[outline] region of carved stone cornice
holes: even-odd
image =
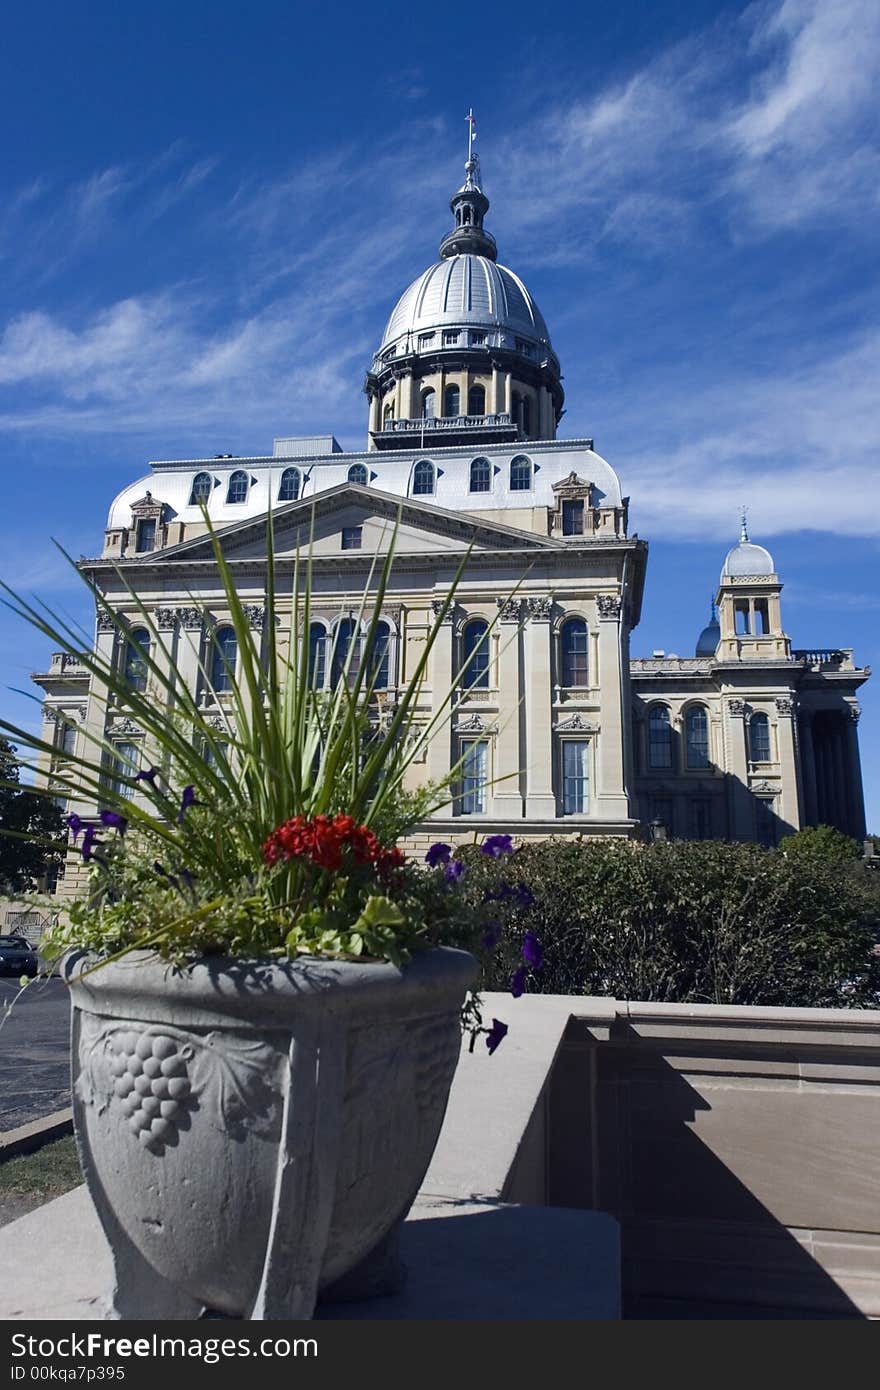
[[[251,627],[257,629],[262,630],[265,624],[266,618],[266,611],[264,605],[252,604],[242,604],[242,610],[243,614]]]
[[[177,619],[177,610],[172,607],[163,606],[156,608],[153,612],[153,619],[156,626],[160,632],[171,631],[174,629]]]
[[[566,720],[558,722],[555,727],[555,732],[559,733],[578,732],[588,732],[593,733],[598,732],[598,725],[594,722],[584,718],[580,712],[576,712]]]
[[[431,604],[435,617],[439,617],[445,600],[438,598],[431,599]],[[454,607],[454,602],[448,608],[442,621],[444,625],[453,621]]]
[[[727,713],[734,717],[744,717],[746,710],[745,702],[739,698],[732,698],[727,700],[726,705]]]
[[[492,734],[497,732],[496,727],[487,723],[484,717],[475,712],[456,721],[456,733],[472,732]]]
[[[619,595],[598,594],[596,599],[597,607],[600,620],[616,620],[620,618],[622,603]]]
[[[791,717],[795,711],[795,705],[793,699],[786,697],[780,697],[775,699],[775,706],[778,714],[782,716]]]
[[[549,622],[551,617],[553,601],[552,596],[531,596],[527,600],[528,617],[533,621],[542,622]]]
[[[500,620],[503,622],[519,622],[521,617],[522,609],[522,600],[518,598],[496,598],[496,603],[498,607]]]
[[[204,616],[201,610],[195,607],[178,607],[174,610],[178,621],[182,628],[189,630],[195,630],[203,627]]]

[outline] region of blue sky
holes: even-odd
[[[154,1],[149,7],[55,2],[8,11],[0,60],[0,449],[6,496],[0,527],[0,576],[75,610],[80,595],[49,543],[53,535],[75,554],[97,554],[110,499],[153,458],[266,450],[275,435],[333,431],[348,448],[365,443],[364,372],[396,296],[432,259],[451,220],[445,202],[462,177],[467,109],[472,103],[499,258],[522,275],[544,312],[566,377],[565,435],[591,435],[631,496],[631,526],[651,541],[646,602],[632,650],[691,653],[744,502],[753,538],[769,545],[783,580],[783,621],[796,646],[853,646],[860,664],[880,664],[878,613],[877,367],[880,348],[876,235],[880,156],[876,92],[880,54],[880,9],[875,0],[768,0],[764,3],[564,3],[546,14],[513,1],[428,13],[392,0],[382,6]],[[880,683],[863,688],[860,731],[871,827],[880,831]],[[0,616],[0,685],[21,686],[46,659],[43,644]],[[32,717],[25,700],[3,691],[0,709],[18,720]]]

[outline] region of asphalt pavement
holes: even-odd
[[[69,1024],[70,1006],[67,988],[59,978],[31,982],[21,994],[18,980],[0,979],[0,1132],[6,1132],[70,1105],[69,1046]],[[6,1014],[6,1006],[14,1000],[11,1012]]]

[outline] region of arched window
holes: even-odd
[[[561,684],[565,687],[585,687],[589,685],[588,636],[587,624],[583,619],[573,618],[565,621],[561,630],[562,678]]]
[[[243,503],[247,500],[249,484],[248,474],[242,470],[235,470],[230,477],[227,490],[226,502],[232,504]]]
[[[709,766],[709,727],[707,710],[701,706],[694,706],[687,711],[685,723],[686,745],[686,764],[688,768],[704,769]]]
[[[342,619],[336,626],[334,633],[331,664],[331,685],[335,689],[344,673],[351,652],[351,657],[348,669],[348,680],[350,684],[357,675],[360,657],[360,640],[357,622],[353,619]]]
[[[414,496],[431,495],[435,492],[435,472],[433,464],[428,460],[420,460],[414,467],[412,492]]]
[[[150,635],[146,628],[136,628],[132,630],[126,651],[125,666],[125,676],[126,682],[131,689],[142,692],[146,689],[148,668],[147,661],[150,651]]]
[[[472,416],[481,416],[485,414],[486,397],[485,388],[481,385],[475,385],[470,388],[468,395],[468,414]]]
[[[650,712],[648,724],[648,766],[653,769],[672,769],[672,729],[669,709],[664,706],[654,706]]]
[[[299,470],[292,467],[284,470],[280,482],[278,496],[279,502],[298,500],[300,495],[301,477]]]
[[[382,620],[377,626],[374,636],[374,641],[370,658],[370,676],[374,689],[385,690],[391,685],[390,675],[390,656],[391,634],[390,624]]]
[[[492,467],[488,459],[478,458],[471,462],[470,469],[470,491],[473,493],[490,492],[492,480]]]
[[[317,689],[323,689],[325,679],[326,631],[323,625],[319,623],[311,623],[309,630],[309,656],[308,677],[310,686]]]
[[[218,628],[214,636],[210,673],[211,684],[215,692],[227,692],[233,689],[238,650],[235,632],[232,627],[226,626]]]
[[[750,757],[753,762],[767,762],[771,761],[770,742],[770,730],[768,716],[763,713],[752,714],[749,724],[749,739]]]
[[[348,481],[353,484],[366,486],[368,482],[368,472],[366,466],[362,464],[355,464],[350,467],[348,471]]]
[[[464,689],[487,689],[489,685],[489,652],[488,625],[484,620],[478,619],[467,624],[463,636],[463,667],[461,681]]]
[[[207,504],[210,499],[213,488],[213,478],[208,472],[200,472],[194,477],[189,501],[191,505]]]
[[[532,482],[532,463],[526,456],[518,456],[512,460],[510,467],[510,491],[530,491]]]
[[[434,419],[436,411],[436,394],[433,388],[426,388],[421,395],[421,414],[423,419]]]
[[[394,406],[391,401],[384,406],[383,415],[383,420],[386,426],[394,419]]]
[[[447,417],[457,417],[460,413],[460,388],[456,385],[451,385],[446,387],[444,398],[444,415]]]

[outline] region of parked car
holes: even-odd
[[[26,976],[33,977],[38,973],[38,957],[34,949],[24,938],[13,935],[1,935],[0,940],[0,975]]]

